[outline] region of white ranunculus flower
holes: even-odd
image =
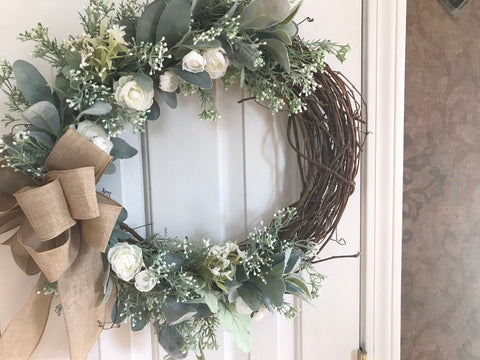
[[[176,91],[180,84],[180,80],[176,74],[171,71],[165,71],[165,73],[159,76],[159,87],[162,91],[171,93]]]
[[[92,121],[85,120],[79,123],[77,127],[77,131],[87,138],[90,141],[104,151],[109,154],[112,148],[113,148],[113,144],[110,140],[110,138],[103,128],[103,127],[99,125]]]
[[[141,271],[135,275],[135,286],[139,291],[144,292],[148,292],[154,288],[154,287],[157,283],[157,279],[155,271],[154,271],[150,269],[146,269],[146,270]]]
[[[267,309],[262,303],[258,311],[253,313],[252,318],[253,320],[258,321],[262,320],[264,317],[267,311]]]
[[[122,76],[118,81],[114,83],[113,87],[115,91],[114,95],[115,99],[119,104],[131,109],[139,111],[147,111],[152,106],[153,102],[154,93],[153,89],[148,92],[144,91],[138,84],[131,75],[126,76]]]
[[[187,54],[183,57],[182,62],[182,69],[193,73],[199,73],[204,71],[205,69],[206,60],[204,56],[198,52],[193,50]]]
[[[203,52],[203,56],[205,57],[206,61],[205,69],[209,74],[212,79],[218,79],[224,76],[229,65],[229,60],[227,56],[225,56],[225,52],[221,47],[216,49],[210,49]]]
[[[108,261],[110,262],[112,270],[116,273],[119,278],[127,282],[134,278],[136,274],[140,272],[143,262],[142,251],[139,247],[135,245],[131,245],[127,243],[117,243],[109,250],[108,255]]]
[[[252,311],[245,301],[240,297],[242,296],[238,296],[235,301],[235,307],[237,312],[241,314],[251,315]]]

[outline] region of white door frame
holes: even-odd
[[[367,351],[369,360],[400,360],[401,280],[402,209],[403,172],[404,76],[405,66],[406,4],[406,0],[364,0],[363,28],[363,87],[362,92],[368,106],[368,129],[371,133],[368,138],[363,160],[362,187],[362,279],[361,330],[360,343],[363,349]]]

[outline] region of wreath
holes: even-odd
[[[297,310],[284,299],[286,293],[308,300],[318,297],[324,277],[313,268],[321,251],[333,236],[348,199],[354,190],[364,136],[358,92],[341,74],[332,70],[323,60],[328,52],[343,61],[349,48],[329,41],[304,41],[298,35],[299,25],[293,20],[302,3],[285,0],[158,0],[141,4],[138,0],[126,0],[116,7],[105,0],[90,0],[80,17],[84,33],[59,42],[49,37],[47,28],[41,24],[19,35],[20,41],[34,41],[33,56],[47,61],[56,71],[55,83],[50,85],[33,65],[23,60],[0,63],[0,84],[10,110],[1,120],[12,129],[0,142],[0,233],[3,245],[9,245],[17,265],[29,275],[41,273],[36,291],[12,321],[0,339],[0,359],[28,359],[42,337],[54,293],[58,293],[62,304],[55,308],[65,316],[72,359],[84,359],[107,323],[105,312],[111,313],[111,327],[130,319],[132,331],[139,331],[149,323],[153,325],[161,345],[173,360],[185,358],[189,350],[204,360],[204,349],[217,349],[216,332],[218,325],[230,333],[240,348],[249,352],[252,319],[259,320],[267,310],[293,317]],[[299,200],[276,213],[269,224],[260,224],[240,243],[199,241],[156,234],[144,238],[126,224],[127,211],[112,199],[96,192],[95,186],[104,173],[115,172],[114,161],[134,156],[138,152],[120,137],[123,130],[144,131],[145,121],[161,119],[160,107],[177,107],[177,94],[198,95],[201,100],[200,120],[215,121],[219,116],[211,90],[215,79],[221,79],[226,87],[238,82],[248,90],[250,98],[274,111],[289,111],[287,139],[296,153],[303,187]]]

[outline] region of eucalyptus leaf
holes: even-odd
[[[156,31],[156,41],[159,42],[163,36],[168,46],[171,47],[181,40],[185,34],[189,31],[190,27],[191,13],[191,4],[189,0],[172,0],[166,7],[160,16]]]
[[[290,12],[290,2],[287,0],[277,0],[272,2],[271,0],[253,0],[242,12],[240,18],[240,29],[264,30],[285,20],[288,16]]]
[[[38,143],[48,148],[49,149],[53,149],[55,142],[51,135],[48,133],[44,131],[40,130],[38,131],[30,130],[29,135],[34,138],[37,142]]]
[[[183,337],[177,329],[173,326],[166,325],[159,331],[157,330],[159,341],[160,344],[169,355],[176,359],[183,359],[187,357],[188,353],[183,351],[185,343]]]
[[[288,51],[285,45],[281,41],[276,39],[271,38],[269,39],[263,39],[265,46],[264,44],[266,50],[274,59],[286,72],[290,73],[290,60],[288,55]]]
[[[250,316],[245,314],[240,314],[235,310],[235,306],[231,304],[227,304],[223,302],[219,302],[219,309],[218,316],[220,324],[224,330],[228,331],[240,349],[247,353],[250,351],[251,343],[251,338],[252,328]]]
[[[292,7],[289,14],[282,22],[282,24],[287,24],[291,22],[297,14],[299,10],[302,5],[304,0],[300,0],[299,2]]]
[[[115,159],[127,159],[132,157],[136,155],[138,151],[127,143],[126,141],[121,138],[117,138],[114,137],[110,138],[110,139],[113,144],[113,147],[110,153],[113,157]]]
[[[79,114],[76,118],[76,121],[79,121],[84,115],[88,115],[99,116],[107,114],[112,110],[112,106],[108,103],[104,102],[97,102],[92,105],[92,106],[81,112]]]
[[[57,138],[61,137],[62,133],[59,114],[57,109],[51,102],[47,101],[41,101],[36,103],[24,111],[22,115],[23,115],[24,119],[35,126],[52,134]]]
[[[191,305],[183,303],[178,302],[173,298],[168,298],[162,307],[162,311],[167,321],[171,325],[175,325],[193,317],[196,313],[196,311]]]
[[[47,101],[53,104],[53,99],[50,87],[45,79],[33,65],[23,60],[16,60],[13,65],[13,71],[17,85],[22,93],[30,104],[33,105],[39,102]]]
[[[150,42],[155,43],[156,37],[156,30],[160,17],[162,13],[166,8],[166,4],[164,0],[157,0],[152,3],[146,6],[143,12],[137,22],[136,31],[136,43],[145,42],[145,43]]]
[[[165,92],[160,90],[156,90],[156,95],[157,93],[159,97],[161,97],[170,108],[174,109],[176,108],[178,103],[177,98],[177,94],[174,92]]]
[[[157,101],[154,100],[151,106],[147,115],[147,120],[158,120],[160,116],[160,108],[157,102]]]
[[[212,88],[213,82],[208,73],[205,71],[198,73],[194,73],[180,69],[180,68],[175,67],[170,69],[173,72],[181,79],[186,82],[199,87],[204,90],[208,90]]]
[[[218,301],[217,297],[212,293],[210,292],[204,292],[203,294],[206,305],[207,305],[212,313],[217,313],[219,308]]]
[[[140,73],[133,73],[131,74],[133,77],[136,83],[147,93],[152,91],[154,87],[153,81],[151,77],[143,73],[139,72]]]
[[[245,285],[237,289],[239,296],[242,298],[252,311],[258,311],[260,308],[260,297],[258,291],[254,288]]]

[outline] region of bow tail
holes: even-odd
[[[82,241],[78,256],[74,262],[58,281],[58,289],[62,306],[62,311],[65,321],[69,340],[71,360],[84,360],[98,338],[103,328],[103,324],[99,328],[98,321],[104,321],[106,316],[106,307],[100,307],[103,293],[103,267],[101,254],[86,243]]]
[[[46,326],[53,296],[53,294],[47,295],[37,294],[37,289],[43,286],[46,280],[42,274],[38,281],[33,293],[27,302],[11,321],[4,333],[0,338],[0,359],[28,360],[40,341]]]

